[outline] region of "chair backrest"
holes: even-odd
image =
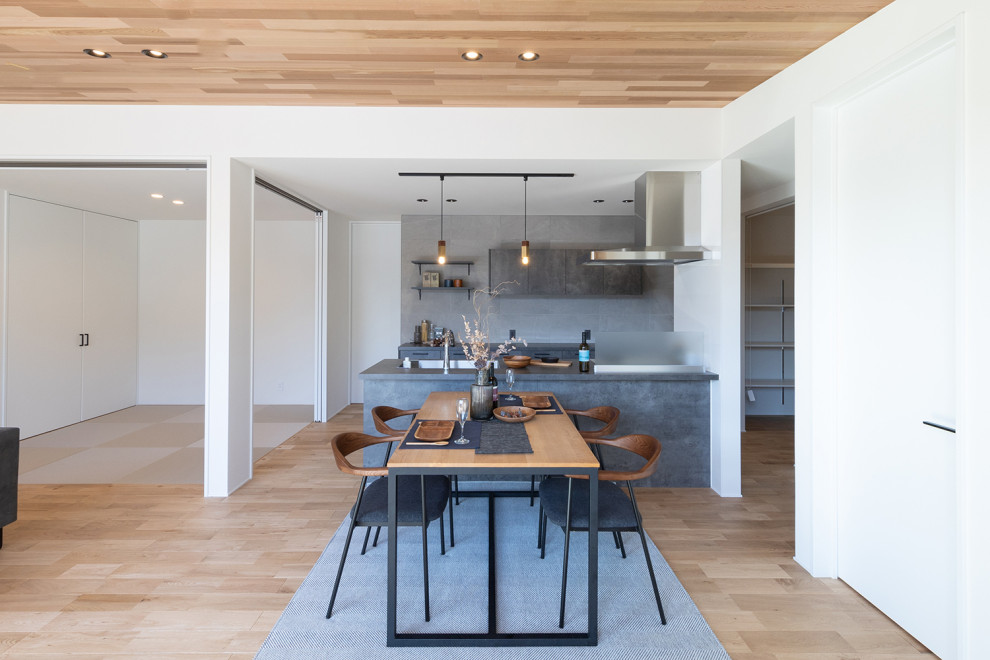
[[[604,426],[595,430],[581,430],[580,433],[585,439],[600,438],[614,433],[619,419],[620,411],[618,408],[611,406],[598,406],[584,411],[576,410],[567,410],[565,414],[588,418],[602,422]]]
[[[375,467],[355,466],[347,459],[348,455],[354,452],[376,444],[394,442],[394,437],[380,437],[354,432],[349,432],[336,435],[331,440],[330,444],[337,467],[343,472],[359,476],[387,476],[388,472],[386,467]]]
[[[372,417],[376,430],[381,433],[395,437],[403,436],[408,429],[396,429],[388,426],[386,422],[393,419],[404,416],[411,416],[419,413],[419,409],[411,410],[403,410],[388,406],[377,406],[372,409]]]
[[[652,436],[640,434],[633,434],[611,439],[604,438],[598,439],[589,439],[589,444],[613,447],[633,453],[645,459],[645,464],[635,471],[600,470],[598,474],[599,480],[610,481],[631,481],[645,478],[650,476],[655,472],[662,447],[660,441]]]

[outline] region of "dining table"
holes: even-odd
[[[483,449],[453,445],[457,430],[446,444],[437,446],[411,444],[417,423],[426,420],[456,420],[457,399],[470,398],[468,392],[430,392],[410,428],[409,435],[388,459],[388,493],[387,646],[394,647],[458,646],[596,646],[598,641],[598,461],[552,392],[515,393],[526,396],[545,396],[549,406],[529,420],[519,424],[499,421],[484,422],[481,426]],[[589,478],[589,526],[587,558],[587,631],[500,630],[496,615],[497,589],[495,497],[530,497],[530,491],[508,491],[496,488],[471,489],[470,496],[488,497],[488,562],[479,560],[475,565],[488,569],[488,629],[474,632],[443,633],[397,632],[397,502],[396,477],[402,475],[450,475],[481,478],[497,475],[564,475],[583,476]],[[506,453],[498,453],[502,442],[498,425],[523,426],[531,451],[520,451],[518,444],[506,443]]]

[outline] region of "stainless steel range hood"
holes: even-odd
[[[685,245],[688,219],[693,217],[700,227],[700,174],[696,172],[648,172],[636,180],[634,193],[635,213],[640,222],[638,226],[634,245],[630,247],[592,250],[586,265],[665,265],[686,263],[714,258],[718,255],[707,247]]]

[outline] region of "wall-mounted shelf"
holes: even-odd
[[[471,292],[475,289],[472,287],[410,287],[419,292],[419,299],[422,300],[422,291],[433,292],[442,292],[446,293],[459,292],[466,292],[469,299],[471,298]]]
[[[753,269],[794,269],[794,262],[761,261],[760,262],[751,262],[746,264],[746,268]]]
[[[757,389],[766,388],[770,388],[774,389],[779,388],[794,388],[794,379],[749,379],[745,381],[745,387]]]
[[[444,264],[438,264],[435,259],[433,260],[412,260],[412,263],[418,266],[420,276],[422,273],[422,266],[425,265],[441,268],[449,266],[467,266],[467,274],[470,275],[471,267],[474,263],[473,261],[448,261]]]
[[[759,304],[746,304],[745,309],[765,309],[769,310],[790,309],[795,308],[793,303],[763,303]]]

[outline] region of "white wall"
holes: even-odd
[[[304,221],[255,221],[254,313],[254,404],[314,404],[316,325],[316,288],[317,228],[314,220]]]
[[[400,337],[401,237],[401,222],[356,222],[351,224],[351,339],[352,347],[351,378],[351,401],[355,403],[363,402],[363,386],[358,373],[383,359],[396,358],[398,345],[402,342]]]
[[[138,358],[138,404],[200,405],[204,404],[205,320],[205,283],[206,221],[148,221],[139,222]]]
[[[961,51],[962,127],[956,165],[962,172],[956,199],[961,237],[959,304],[960,314],[959,366],[956,445],[959,513],[959,658],[990,658],[990,637],[980,633],[990,613],[990,564],[984,560],[990,555],[990,499],[979,485],[990,459],[990,416],[986,411],[990,382],[985,378],[990,366],[990,308],[986,304],[986,283],[990,281],[990,262],[983,253],[990,242],[990,185],[990,163],[985,156],[990,150],[990,77],[990,4],[983,0],[898,0],[724,109],[723,117],[725,152],[735,151],[784,121],[795,120],[796,282],[797,299],[795,341],[802,349],[796,353],[796,559],[815,575],[835,575],[836,567],[836,461],[836,361],[835,319],[842,313],[835,286],[837,265],[843,257],[836,252],[836,220],[830,202],[834,195],[830,176],[835,139],[829,128],[832,109],[901,58],[946,31]]]
[[[719,379],[712,383],[711,429],[712,439],[711,472],[713,489],[723,496],[737,497],[741,495],[740,419],[742,390],[741,361],[741,290],[740,161],[725,160],[702,171],[701,182],[702,199],[699,244],[720,252],[720,259],[685,264],[675,267],[674,292],[674,331],[699,331],[705,334],[705,368],[719,374]]]

